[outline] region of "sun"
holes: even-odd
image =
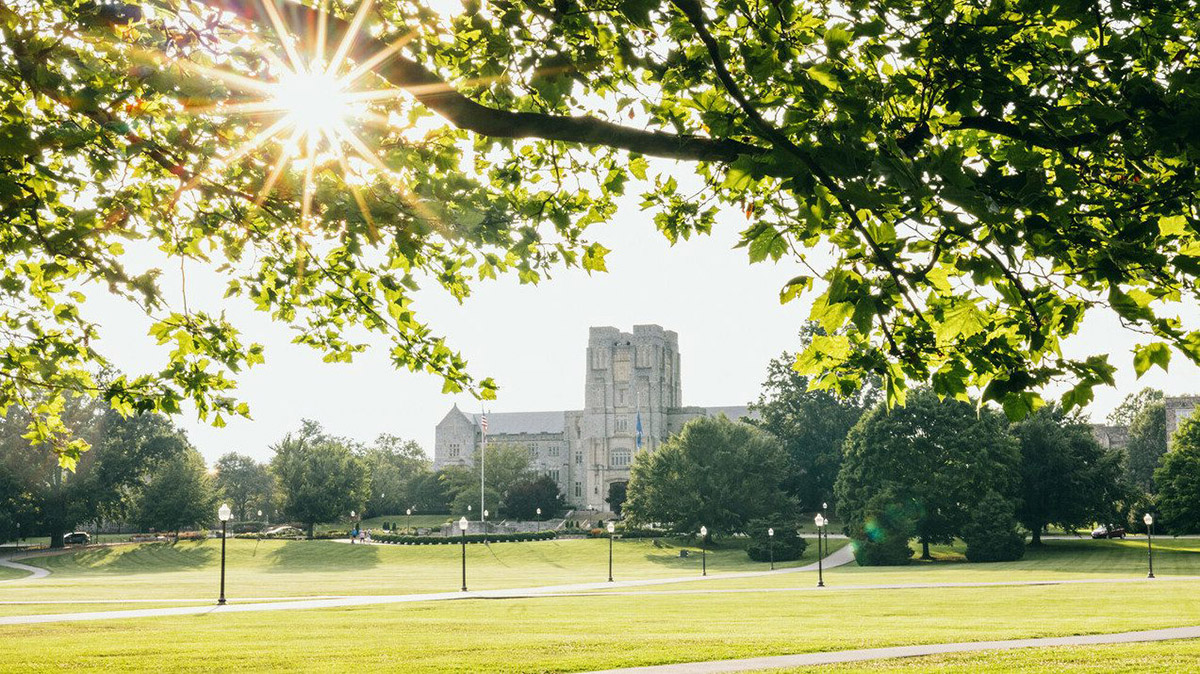
[[[299,130],[305,134],[329,134],[356,118],[361,111],[350,96],[348,83],[319,68],[289,71],[280,76],[269,99],[271,105],[287,118],[289,127]]]

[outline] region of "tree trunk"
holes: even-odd
[[[63,538],[66,533],[66,527],[55,517],[48,525],[48,531],[50,538],[50,549],[60,549],[64,547],[64,543]]]
[[[315,522],[309,522],[307,529],[307,538],[311,541],[314,537]]]
[[[1033,528],[1030,546],[1035,547],[1039,547],[1043,545],[1041,538],[1042,529],[1044,525],[1039,525]]]
[[[929,544],[928,540],[922,539],[922,553],[921,560],[932,560],[932,557],[930,553]]]

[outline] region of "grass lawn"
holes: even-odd
[[[1200,603],[1193,584],[1166,581],[1133,585],[1116,585],[1097,591],[1066,586],[817,592],[568,597],[510,600],[480,600],[271,613],[213,614],[84,623],[0,627],[0,661],[21,672],[58,671],[64,668],[136,669],[151,661],[159,671],[260,671],[305,669],[315,671],[552,672],[921,643],[1066,635],[1190,625],[1200,619]]]
[[[846,674],[865,672],[900,672],[904,673],[937,671],[946,674],[960,673],[971,674],[984,670],[991,672],[1029,672],[1062,671],[1109,673],[1176,672],[1194,671],[1200,661],[1200,640],[1182,640],[1166,642],[1083,647],[1034,648],[896,659],[851,664],[780,670],[772,670],[781,674],[813,674],[817,673]]]
[[[567,672],[614,667],[911,644],[1102,633],[1200,624],[1200,582],[1162,580],[1124,584],[813,591],[809,572],[643,588],[674,593],[461,601],[278,612],[236,613],[0,627],[0,663],[22,672],[58,671],[64,668],[144,669],[151,660],[162,671],[385,670],[447,672]],[[229,597],[453,591],[458,587],[458,546],[354,546],[324,541],[280,542],[229,541]],[[215,594],[219,541],[106,548],[32,560],[54,571],[46,580],[0,585],[0,600],[209,597]],[[830,586],[900,582],[943,582],[1144,575],[1144,542],[1130,541],[1052,541],[1019,563],[977,565],[954,562],[955,548],[937,549],[942,561],[895,569],[840,567],[826,577]],[[566,540],[467,546],[471,589],[526,586],[603,580],[607,573],[607,540]],[[918,671],[948,667],[976,671],[990,664],[1013,671],[1046,670],[1039,651],[1085,671],[1109,671],[1111,662],[1081,648],[904,660],[894,665]],[[615,544],[617,579],[666,577],[699,572],[699,556],[679,559],[677,547],[657,548],[644,539]],[[1162,539],[1154,563],[1159,575],[1200,572],[1200,541]],[[1117,663],[1150,663],[1138,669],[1175,669],[1195,656],[1195,643],[1151,644],[1155,660],[1124,659]],[[763,570],[766,565],[750,562],[740,549],[719,549],[709,554],[709,572]],[[47,612],[46,606],[0,605],[4,614]],[[56,605],[50,612],[103,610],[99,605]],[[743,587],[750,592],[706,592]]]
[[[231,539],[227,541],[227,596],[234,600],[240,597],[322,596],[352,594],[399,594],[458,590],[461,583],[461,551],[458,545],[401,546],[348,544],[330,541],[259,541]],[[219,579],[220,540],[143,544],[91,549],[22,560],[28,564],[49,568],[53,574],[41,581],[0,585],[0,600],[139,599],[203,598],[215,596]],[[522,543],[473,544],[467,546],[468,582],[472,590],[602,581],[607,578],[608,542],[604,539],[569,539]],[[614,542],[614,574],[617,579],[659,578],[701,573],[699,548],[679,542],[663,541],[658,548],[648,538]],[[768,564],[750,561],[741,548],[722,547],[708,552],[708,573],[768,570]],[[815,562],[815,544],[800,561],[776,564],[778,569]],[[691,556],[680,559],[679,550],[687,548]]]

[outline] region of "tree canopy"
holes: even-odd
[[[653,452],[642,452],[635,455],[623,510],[625,517],[635,524],[660,523],[676,531],[694,534],[704,525],[714,535],[743,532],[752,520],[770,520],[780,523],[794,521],[796,504],[783,488],[788,462],[787,454],[774,436],[746,424],[721,417],[701,417],[689,421],[682,430]]]
[[[923,557],[929,558],[929,544],[951,542],[962,533],[972,517],[971,507],[992,491],[1011,502],[1017,487],[1020,453],[1004,419],[988,406],[978,407],[952,399],[941,401],[931,389],[921,389],[911,396],[903,409],[888,410],[882,403],[863,416],[846,438],[844,463],[836,483],[839,514],[847,521],[852,534],[859,537],[867,533],[869,520],[892,508],[912,519],[912,532],[923,545]],[[888,500],[881,500],[881,494],[888,494]]]
[[[1188,534],[1200,531],[1200,419],[1195,414],[1182,421],[1172,437],[1171,450],[1163,458],[1162,463],[1154,474],[1154,481],[1158,488],[1157,508],[1161,516],[1159,525],[1174,534]]]
[[[1200,362],[1200,331],[1176,316],[1176,304],[1196,301],[1200,254],[1199,176],[1200,56],[1194,1],[964,3],[888,0],[825,3],[674,0],[469,1],[460,15],[441,16],[426,2],[331,3],[328,12],[293,0],[144,0],[140,3],[18,0],[0,5],[0,261],[0,406],[29,405],[31,438],[53,447],[69,466],[87,446],[60,422],[64,391],[99,396],[119,410],[177,412],[185,401],[215,423],[250,410],[232,395],[238,375],[265,355],[216,309],[192,307],[163,293],[164,270],[212,269],[224,278],[229,296],[251,302],[332,361],[348,361],[367,344],[353,327],[385,336],[394,366],[439,374],[446,390],[494,396],[495,382],[469,375],[464,359],[412,307],[417,288],[432,285],[462,299],[478,281],[511,272],[530,284],[569,264],[603,271],[606,247],[587,238],[587,227],[613,218],[616,198],[634,183],[654,224],[671,242],[711,230],[719,207],[743,212],[742,244],[752,262],[795,259],[811,270],[781,284],[783,301],[814,293],[812,316],[827,330],[796,361],[822,387],[846,392],[877,375],[890,402],[903,402],[907,382],[929,382],[940,394],[997,400],[1014,419],[1041,404],[1039,391],[1064,380],[1066,409],[1088,403],[1095,385],[1112,384],[1115,365],[1103,347],[1073,356],[1060,347],[1092,312],[1109,313],[1146,336],[1131,356],[1136,373],[1168,364],[1173,352]],[[100,328],[84,301],[94,292],[113,292],[140,306],[166,357],[161,365],[99,385],[93,373],[107,361],[94,343]],[[356,111],[322,128],[307,127],[281,106],[290,75],[325,69],[355,96]],[[166,263],[148,265],[125,248],[131,242],[161,251]]]
[[[316,422],[306,420],[299,432],[289,434],[273,447],[275,453],[270,466],[279,487],[281,511],[285,517],[306,524],[310,539],[313,535],[315,524],[349,517],[352,511],[361,512],[369,495],[370,476],[363,462],[354,454],[346,441],[327,435]]]
[[[1079,419],[1065,414],[1058,408],[1044,408],[1011,427],[1012,432],[1018,440],[1021,454],[1017,517],[1032,534],[1032,545],[1041,545],[1041,535],[1049,524],[1069,531],[1098,522],[1114,523],[1118,521],[1117,504],[1128,499],[1129,491],[1122,474],[1122,453],[1118,450],[1106,450],[1100,446],[1086,423]]]
[[[217,520],[217,497],[212,478],[207,474],[203,457],[193,447],[187,449],[165,461],[153,474],[140,494],[133,519],[145,530],[174,531],[177,538],[179,530],[205,526]]]

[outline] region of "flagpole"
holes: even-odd
[[[482,522],[484,521],[485,501],[485,461],[486,447],[487,429],[486,414],[481,405],[481,426],[482,440],[480,456],[481,497],[479,514]]]

